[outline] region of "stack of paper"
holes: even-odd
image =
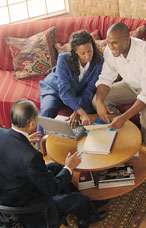
[[[82,152],[98,154],[109,154],[111,152],[113,144],[115,140],[117,133],[117,131],[107,131],[100,129],[101,130],[98,129],[94,130],[89,131],[88,135],[84,144],[81,150],[82,150]]]
[[[125,186],[134,185],[135,183],[135,179],[133,165],[131,162],[129,162],[113,168],[97,172],[94,173],[94,177],[99,189],[104,188],[117,187],[121,186]]]

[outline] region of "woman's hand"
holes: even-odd
[[[67,120],[70,120],[70,125],[73,129],[74,128],[77,126],[78,123],[80,126],[81,122],[80,120],[80,116],[77,112],[73,112],[69,117]]]
[[[29,139],[30,143],[36,143],[40,141],[40,137],[42,136],[40,131],[37,131],[35,132],[30,135],[29,134]]]
[[[90,125],[91,123],[91,121],[87,114],[83,114],[81,117],[81,123],[83,126],[86,125]]]

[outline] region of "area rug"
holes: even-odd
[[[141,185],[132,191],[122,196],[115,198],[111,199],[106,206],[102,207],[101,210],[105,209],[108,211],[108,215],[103,221],[90,225],[90,228],[138,228],[141,222],[143,216],[146,211],[146,181],[144,181]],[[69,227],[76,228],[77,226],[75,220],[70,214],[67,219],[68,223],[70,223],[70,226],[61,226],[61,228]]]
[[[146,181],[144,181],[141,185],[132,191],[122,196],[116,198],[110,199],[110,201],[104,207],[100,208],[100,210],[104,210],[104,209],[108,211],[108,215],[105,219],[100,222],[90,225],[90,228],[138,228],[141,222],[143,216],[146,212]],[[61,225],[60,228],[78,228],[77,224],[76,223],[76,217],[73,215],[68,215],[66,219],[68,225]],[[22,226],[16,222],[14,218],[10,218],[13,220],[13,224],[10,228],[22,228]],[[0,226],[2,225],[1,223]]]

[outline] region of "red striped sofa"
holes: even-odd
[[[43,31],[55,25],[56,31],[56,41],[63,44],[67,43],[72,32],[82,29],[84,29],[90,32],[96,29],[100,31],[102,38],[105,39],[107,30],[110,25],[116,22],[121,21],[127,24],[131,32],[140,26],[146,24],[146,20],[141,20],[122,18],[107,16],[86,16],[84,17],[74,17],[56,18],[26,22],[17,24],[7,25],[0,26],[0,124],[8,129],[11,125],[10,116],[10,112],[12,104],[17,100],[21,98],[26,98],[32,100],[37,105],[38,109],[40,105],[40,100],[39,96],[40,90],[39,81],[45,77],[45,76],[36,77],[28,79],[16,79],[13,66],[12,59],[9,48],[6,42],[5,38],[10,37],[15,37],[20,38],[29,37],[33,35]],[[61,110],[61,114],[69,114],[68,109],[64,108],[66,109]]]

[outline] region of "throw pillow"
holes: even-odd
[[[63,44],[59,43],[55,43],[54,45],[58,53],[59,54],[65,52],[69,52],[70,51],[70,47],[69,43]],[[92,35],[93,39],[96,40],[100,40],[101,38],[101,36],[99,30],[95,30],[89,34]]]
[[[97,49],[102,53],[100,54],[103,54],[106,46],[107,44],[106,39],[102,40],[95,40],[96,45]]]
[[[139,27],[134,31],[131,31],[130,34],[130,36],[142,39],[142,40],[146,41],[146,25],[143,25]]]
[[[52,69],[56,64],[55,53],[53,47],[53,46],[55,42],[55,27],[51,28],[28,38],[14,38],[10,37],[6,38],[6,41],[9,46],[11,53],[13,61],[14,68],[16,75],[16,77],[20,79],[25,78],[36,76],[47,75]]]
[[[54,45],[58,53],[58,54],[66,52],[69,52],[70,50],[70,44],[68,43],[62,45],[61,43],[55,43]]]

